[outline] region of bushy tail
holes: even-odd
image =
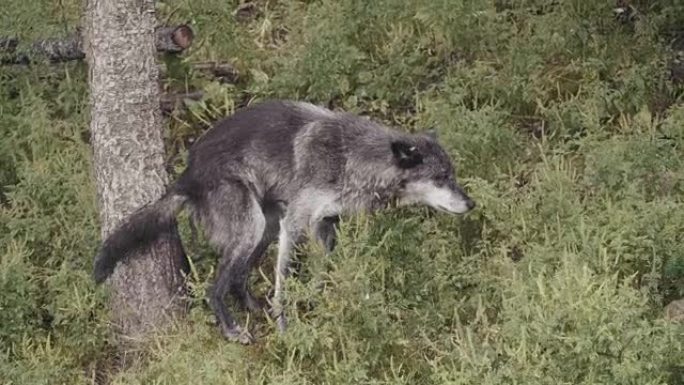
[[[112,274],[117,263],[125,259],[134,251],[148,246],[164,234],[172,231],[175,224],[174,218],[188,198],[175,192],[171,191],[158,201],[140,208],[123,222],[103,243],[95,259],[94,266],[94,278],[97,284],[103,282],[108,276]]]

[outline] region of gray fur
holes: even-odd
[[[455,182],[453,166],[446,153],[432,136],[401,133],[369,120],[346,113],[338,113],[310,104],[288,101],[270,101],[247,107],[220,122],[197,141],[190,150],[187,169],[170,188],[165,200],[174,204],[156,204],[133,215],[110,239],[118,240],[112,250],[108,238],[97,258],[96,275],[101,280],[109,274],[118,260],[125,257],[125,250],[141,247],[150,237],[135,237],[136,223],[158,224],[156,217],[167,219],[183,205],[190,207],[194,217],[204,228],[209,240],[222,254],[209,302],[216,314],[224,336],[245,343],[253,341],[251,335],[236,324],[222,301],[229,292],[247,308],[257,312],[262,303],[252,296],[247,286],[249,271],[260,262],[268,245],[277,239],[279,243],[273,311],[281,331],[285,329],[283,284],[288,272],[289,260],[293,247],[310,233],[330,251],[335,247],[335,228],[339,216],[384,208],[393,200],[403,204],[427,203],[439,210],[457,213],[469,211],[475,205]],[[145,234],[159,235],[164,227],[159,230],[146,230]],[[98,266],[110,266],[106,271],[98,271]]]

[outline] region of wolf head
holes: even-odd
[[[439,211],[455,214],[462,214],[470,211],[477,205],[463,190],[457,183],[454,174],[454,168],[450,158],[445,151],[437,142],[433,133],[426,135],[417,135],[398,139],[391,141],[391,149],[396,167],[400,169],[403,176],[399,193],[399,203],[404,205],[413,204],[425,204]]]

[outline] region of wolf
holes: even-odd
[[[280,331],[285,332],[286,320],[283,307],[284,281],[288,275],[291,254],[296,246],[312,238],[320,242],[328,253],[333,251],[340,216],[372,211],[395,205],[423,204],[445,213],[462,214],[474,209],[475,203],[456,182],[453,163],[432,134],[409,134],[351,113],[335,111],[308,103],[289,100],[271,100],[250,105],[217,123],[190,147],[186,169],[159,200],[142,207],[125,220],[103,243],[95,259],[94,276],[96,282],[102,283],[132,251],[149,245],[169,229],[179,211],[185,207],[190,208],[192,220],[204,228],[208,240],[221,254],[208,300],[224,337],[245,344],[255,341],[249,331],[239,326],[223,302],[229,293],[248,311],[260,312],[267,304],[252,294],[247,284],[250,270],[260,263],[270,243],[278,242],[274,291],[270,311]]]

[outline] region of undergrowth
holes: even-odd
[[[345,219],[336,251],[328,258],[312,244],[302,250],[299,276],[288,281],[290,329],[281,337],[267,318],[239,316],[258,336],[256,345],[245,347],[222,341],[203,298],[217,256],[204,242],[187,247],[194,267],[190,285],[195,298],[189,316],[170,329],[151,337],[145,360],[114,377],[116,384],[684,384],[684,325],[663,318],[663,306],[684,296],[684,94],[681,81],[670,76],[677,54],[669,47],[684,24],[684,6],[674,0],[632,2],[640,17],[624,21],[614,18],[612,1],[554,0],[471,1],[423,0],[257,1],[258,15],[241,22],[231,14],[238,1],[172,0],[158,2],[159,20],[191,23],[198,39],[184,57],[164,59],[180,71],[164,83],[167,91],[203,90],[204,99],[172,114],[168,121],[169,169],[181,171],[187,146],[212,122],[249,102],[272,97],[299,99],[356,112],[414,132],[433,127],[457,163],[457,174],[479,206],[465,217],[450,217],[417,207]],[[93,284],[90,273],[99,236],[89,143],[86,68],[82,63],[0,66],[0,384],[94,383],[97,366],[110,354],[105,291]],[[0,13],[0,36],[14,35],[26,40],[59,35],[77,26],[80,1],[36,2],[9,0]],[[223,84],[192,72],[189,61],[232,61],[241,74],[238,84]],[[271,287],[272,257],[252,279],[263,296]]]

